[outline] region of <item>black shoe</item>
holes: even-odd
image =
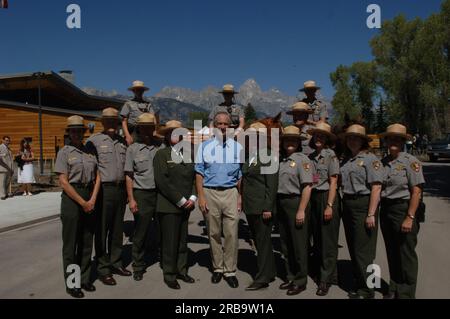
[[[211,281],[212,283],[216,284],[220,282],[223,276],[223,274],[218,272],[214,272],[212,276]]]
[[[143,280],[143,276],[144,272],[140,271],[135,272],[133,274],[133,278],[135,281],[139,281]]]
[[[268,283],[257,283],[255,282],[253,283],[244,290],[249,291],[254,291],[270,287]]]
[[[94,292],[96,291],[96,287],[91,283],[87,283],[89,284],[83,284],[82,283],[81,288],[84,290],[88,292]]]
[[[117,284],[115,280],[111,275],[106,275],[108,276],[100,276],[99,279],[102,283],[108,286],[115,286]]]
[[[195,279],[186,274],[187,275],[177,275],[177,279],[179,279],[186,283],[191,283],[189,284],[195,283]]]
[[[132,276],[132,273],[126,269],[122,267],[118,268],[114,268],[112,271],[113,274],[116,274],[120,276],[124,276],[127,277]]]
[[[225,276],[224,278],[225,280],[231,288],[238,288],[239,284],[237,279],[236,276]]]
[[[318,296],[326,296],[328,294],[330,286],[331,285],[323,282],[321,282],[318,287],[316,294]]]
[[[6,200],[8,198],[6,197],[1,197],[1,200]]]
[[[176,280],[172,281],[165,281],[166,284],[169,288],[177,290],[181,289],[181,288],[179,284]]]
[[[292,296],[297,295],[306,290],[306,286],[300,286],[293,284],[289,289],[287,292],[288,297],[289,296]]]
[[[284,290],[289,290],[293,285],[293,283],[291,282],[286,282],[282,283],[279,287],[279,289]]]
[[[71,296],[78,299],[84,298],[84,294],[81,289],[77,288],[73,288],[73,289],[66,288],[66,292]]]

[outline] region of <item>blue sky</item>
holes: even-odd
[[[374,2],[381,6],[383,21],[403,12],[408,18],[426,17],[440,9],[441,0],[324,0],[306,1],[229,0],[225,1],[209,0],[158,1],[130,0],[126,1],[48,0],[35,1],[23,0],[10,0],[10,9],[0,11],[0,74],[47,70],[58,70],[69,69],[74,71],[77,85],[117,91],[124,93],[132,80],[143,79],[152,89],[150,94],[158,92],[163,86],[179,86],[199,90],[208,85],[220,86],[227,81],[239,85],[248,78],[254,78],[265,90],[275,87],[293,96],[305,80],[314,79],[323,87],[323,94],[331,99],[333,91],[328,75],[340,64],[348,64],[360,60],[366,61],[372,59],[368,42],[378,31],[366,28],[366,7]],[[66,26],[66,7],[71,3],[80,4],[82,11],[82,30],[69,30]]]

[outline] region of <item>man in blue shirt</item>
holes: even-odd
[[[223,276],[230,287],[237,288],[239,284],[236,277],[238,248],[238,233],[239,217],[241,210],[240,184],[242,175],[241,166],[243,155],[243,147],[233,139],[234,134],[226,134],[231,122],[230,114],[223,112],[218,112],[214,119],[215,136],[201,145],[197,154],[195,167],[196,175],[196,184],[199,201],[199,206],[206,220],[210,244],[213,270],[212,283],[218,284]],[[221,238],[223,228],[224,240],[223,246]]]

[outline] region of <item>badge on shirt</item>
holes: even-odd
[[[296,166],[296,162],[291,162],[290,165],[291,168],[295,168]]]
[[[375,161],[372,163],[373,167],[376,171],[380,169],[381,165],[381,162],[379,161]]]
[[[323,158],[318,162],[322,165],[326,164],[325,163],[325,158]]]
[[[361,167],[365,166],[364,165],[364,161],[362,160],[358,162],[357,165]]]
[[[405,168],[404,165],[400,164],[398,164],[395,169],[395,170],[400,171],[401,171]]]
[[[307,173],[310,169],[310,164],[308,163],[304,163],[303,166],[303,168]]]
[[[411,163],[411,168],[417,173],[419,172],[421,167],[419,163],[415,162]]]

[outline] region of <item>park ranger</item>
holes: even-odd
[[[144,93],[150,89],[141,81],[134,81],[132,85],[128,90],[132,91],[134,94],[134,98],[126,102],[123,106],[120,112],[120,116],[122,117],[122,127],[124,135],[128,145],[131,145],[137,137],[135,131],[136,124],[139,116],[144,113],[150,113],[155,115],[158,123],[158,117],[159,109],[149,102],[144,99]]]
[[[126,175],[126,185],[130,210],[134,217],[135,221],[135,228],[133,237],[132,256],[133,278],[137,281],[142,281],[147,266],[144,258],[146,251],[146,244],[149,238],[149,231],[155,214],[157,198],[153,164],[153,159],[158,149],[154,138],[154,134],[156,125],[156,119],[154,115],[149,113],[144,113],[138,117],[136,124],[137,141],[130,146],[127,150],[124,170]]]
[[[91,257],[96,223],[95,222],[97,214],[94,210],[100,187],[100,179],[97,162],[94,154],[90,153],[83,143],[83,136],[87,129],[83,122],[83,118],[79,116],[70,116],[67,121],[67,131],[71,142],[59,151],[56,159],[55,170],[59,177],[59,181],[63,191],[61,198],[61,212],[63,248],[63,269],[66,282],[66,292],[75,298],[83,298],[84,294],[81,289],[91,292],[96,290],[92,283],[90,276],[91,272]],[[80,267],[81,287],[71,286],[69,275],[75,270],[69,268],[72,264]]]
[[[301,133],[304,138],[301,143],[302,149],[302,153],[308,156],[310,154],[314,151],[309,145],[311,136],[307,131],[315,126],[308,124],[308,118],[313,112],[309,105],[303,102],[296,102],[292,107],[291,111],[286,112],[288,115],[292,115],[294,125],[300,129]]]
[[[307,156],[298,151],[302,140],[305,138],[301,133],[298,127],[294,126],[285,127],[282,137],[282,156],[279,166],[279,178],[277,196],[277,215],[280,229],[281,247],[284,256],[287,275],[287,281],[280,285],[280,289],[287,290],[287,295],[291,296],[296,295],[306,290],[308,271],[308,243],[309,239],[308,235],[309,203],[313,179],[312,173],[313,169],[311,162]]]
[[[213,108],[209,116],[210,128],[213,129],[214,125],[214,120],[215,116],[219,113],[225,112],[229,114],[231,121],[230,128],[236,129],[236,133],[243,131],[245,124],[245,117],[243,107],[237,104],[234,99],[234,96],[239,93],[234,90],[234,86],[230,84],[227,84],[223,86],[222,92],[218,92],[224,96],[224,102],[217,106]]]
[[[317,86],[315,81],[305,81],[303,88],[299,90],[305,93],[306,97],[300,101],[307,103],[313,111],[309,118],[309,124],[314,125],[320,122],[326,122],[328,118],[327,104],[324,100],[316,98],[316,92],[321,88]]]
[[[309,130],[308,132],[312,137],[310,145],[315,151],[309,157],[314,167],[313,184],[313,188],[311,198],[311,209],[310,228],[313,238],[313,256],[314,260],[313,264],[315,269],[311,272],[318,276],[318,288],[316,294],[320,296],[324,296],[328,294],[328,290],[332,283],[337,283],[337,265],[340,216],[337,207],[337,180],[340,173],[339,161],[331,147],[336,139],[336,137],[331,131],[331,126],[323,122],[319,122],[316,127]]]
[[[418,259],[415,250],[419,228],[419,223],[422,217],[423,211],[419,210],[423,186],[425,182],[422,169],[422,164],[413,156],[403,152],[405,142],[412,138],[407,132],[406,127],[400,124],[393,124],[388,127],[386,132],[382,135],[385,139],[390,154],[382,160],[385,170],[385,178],[382,196],[380,219],[380,224],[383,235],[387,253],[390,277],[389,293],[384,298],[415,298],[418,269]]]
[[[131,273],[123,267],[122,258],[123,232],[123,222],[126,205],[126,193],[124,168],[126,153],[126,143],[122,137],[117,134],[117,130],[119,125],[119,118],[118,111],[113,108],[105,108],[102,113],[102,118],[103,132],[92,135],[87,142],[87,146],[96,154],[98,161],[101,180],[101,200],[99,203],[99,225],[96,235],[96,251],[98,266],[99,279],[106,285],[116,285],[116,282],[112,275],[131,276]]]
[[[260,150],[260,139],[267,139],[267,129],[264,124],[257,122],[252,124],[245,134],[257,134],[257,143],[248,143],[248,156],[242,168],[243,177],[242,182],[242,201],[244,213],[246,214],[249,226],[256,245],[257,253],[257,265],[258,271],[253,282],[246,290],[251,291],[267,288],[276,275],[275,261],[271,237],[275,210],[276,198],[278,183],[278,176],[277,172],[270,174],[262,172],[262,167],[271,165],[273,163],[262,163],[260,154],[269,155],[267,149]],[[276,160],[273,156],[271,160]]]
[[[378,210],[382,184],[384,177],[384,170],[382,164],[375,155],[368,151],[370,138],[366,135],[366,131],[363,126],[356,124],[350,126],[344,134],[346,150],[346,155],[342,162],[341,167],[343,199],[343,219],[349,251],[351,256],[355,280],[355,290],[350,292],[349,297],[354,298],[363,298],[367,299],[374,298],[374,289],[367,285],[367,279],[370,273],[367,272],[367,267],[372,264],[376,255],[376,250],[378,226]]]
[[[194,164],[190,155],[191,143],[186,137],[189,131],[183,128],[181,122],[172,120],[167,122],[165,127],[159,131],[159,135],[164,136],[166,147],[158,151],[154,159],[155,179],[158,191],[157,210],[161,234],[161,262],[163,271],[164,281],[170,289],[181,289],[177,279],[190,284],[196,281],[188,275],[188,249],[187,245],[188,229],[188,221],[191,213],[195,208],[197,197],[194,183],[195,177]],[[183,134],[181,139],[179,133]]]

